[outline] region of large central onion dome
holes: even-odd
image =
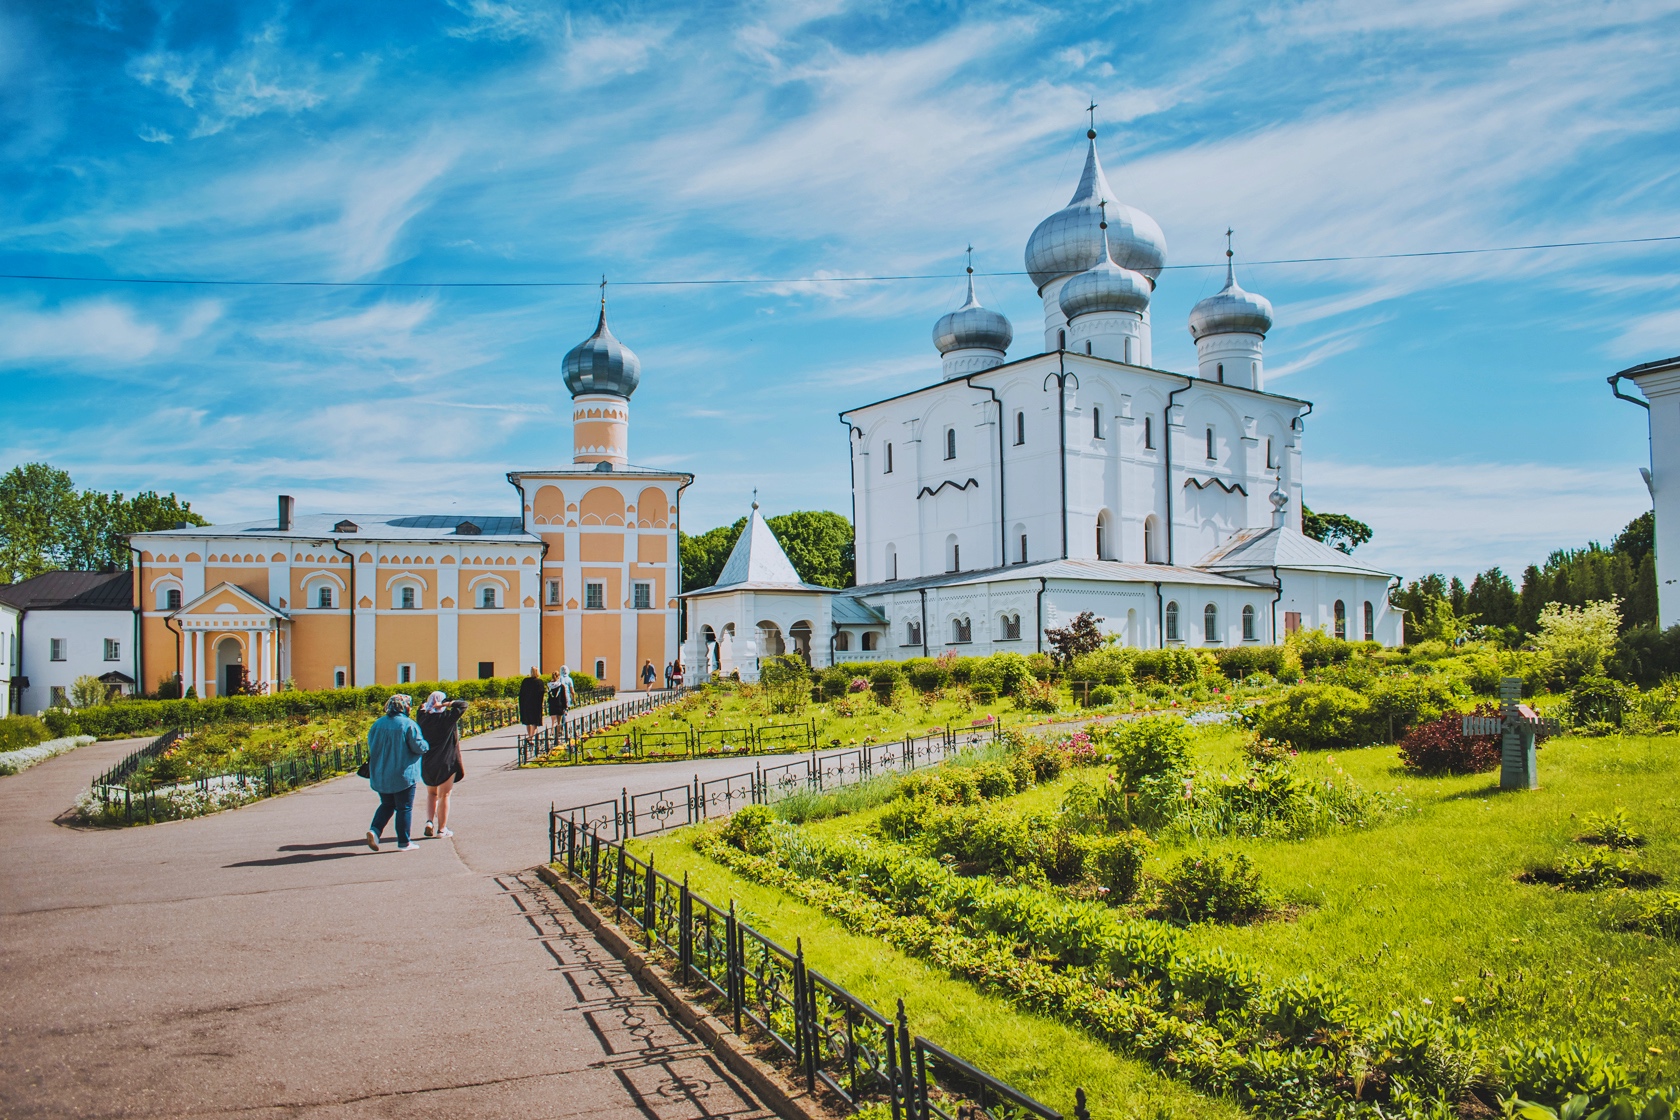
[[[1264,337],[1273,325],[1273,307],[1265,297],[1246,291],[1235,281],[1231,255],[1228,249],[1228,268],[1225,286],[1218,292],[1199,301],[1189,315],[1189,329],[1193,339],[1199,341],[1205,336],[1242,333]]]
[[[628,399],[639,385],[640,359],[612,334],[607,324],[603,299],[598,323],[594,333],[566,354],[563,365],[565,383],[573,396],[593,393],[617,395]]]
[[[966,302],[959,308],[942,316],[935,324],[932,334],[934,345],[941,355],[964,349],[980,349],[1005,352],[1013,341],[1013,330],[1010,322],[1002,313],[984,307],[978,302],[970,267]]]
[[[1129,312],[1141,315],[1148,309],[1151,296],[1151,282],[1138,271],[1118,265],[1112,258],[1108,227],[1104,222],[1100,227],[1101,258],[1091,267],[1070,278],[1062,287],[1059,296],[1061,310],[1070,323],[1081,315],[1092,312]]]
[[[1067,206],[1042,221],[1030,236],[1025,253],[1025,265],[1036,287],[1041,290],[1056,278],[1086,271],[1102,260],[1101,204],[1106,201],[1112,261],[1148,278],[1151,289],[1166,261],[1166,243],[1160,227],[1150,216],[1119,201],[1109,186],[1095,148],[1095,129],[1088,131],[1088,153],[1081,179]]]

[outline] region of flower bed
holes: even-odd
[[[14,774],[55,756],[95,741],[92,735],[76,735],[41,742],[34,745],[0,753],[0,775]]]

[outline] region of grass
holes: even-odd
[[[787,945],[802,941],[809,964],[876,1008],[890,1012],[903,997],[912,1031],[936,1042],[1002,1080],[1071,1116],[1075,1087],[1086,1089],[1094,1118],[1158,1118],[1162,1120],[1236,1120],[1244,1115],[1235,1105],[1211,1099],[1152,1070],[1147,1064],[1119,1056],[1074,1028],[1015,1010],[1007,1001],[977,992],[974,988],[872,940],[848,932],[832,918],[773,889],[748,882],[695,853],[689,845],[690,829],[652,840],[632,841],[632,851],[653,856],[660,871],[679,877],[688,872],[692,889],[718,904],[734,900],[742,917],[759,931]]]
[[[1566,891],[1517,881],[1522,872],[1596,849],[1575,839],[1621,812],[1622,826],[1644,833],[1648,842],[1627,858],[1663,875],[1670,890],[1680,885],[1680,741],[1671,736],[1553,740],[1540,752],[1541,790],[1501,794],[1496,774],[1421,778],[1401,770],[1394,747],[1380,747],[1297,758],[1303,775],[1346,775],[1368,790],[1392,791],[1412,806],[1396,821],[1376,828],[1299,840],[1217,839],[1202,845],[1162,843],[1147,868],[1158,875],[1194,847],[1245,853],[1290,916],[1245,926],[1192,925],[1191,939],[1237,953],[1277,979],[1308,973],[1341,984],[1374,1017],[1399,1008],[1455,1005],[1496,1044],[1523,1041],[1591,1042],[1618,1056],[1643,1085],[1673,1084],[1680,1074],[1680,942],[1633,931],[1633,921],[1659,892],[1626,890]],[[718,903],[737,898],[765,932],[790,941],[799,935],[819,968],[883,1008],[904,994],[916,1029],[1060,1108],[1069,1104],[1056,1094],[1081,1083],[1110,1111],[1173,1116],[1220,1107],[1057,1024],[1026,1015],[878,944],[857,939],[823,915],[776,892],[742,880],[695,854],[680,834],[646,844],[666,872],[690,871],[697,889]],[[869,827],[890,790],[858,790],[847,804],[829,794],[787,816],[829,836]],[[1196,762],[1204,770],[1234,773],[1243,767],[1240,732],[1213,728],[1196,734]],[[1052,811],[1077,772],[1011,799],[1021,810]]]

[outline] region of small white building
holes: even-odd
[[[1655,511],[1655,544],[1659,626],[1664,629],[1680,625],[1680,355],[1642,364],[1620,372],[1609,379],[1616,395],[1646,408],[1648,414],[1650,467],[1645,476]],[[1618,383],[1623,377],[1633,380],[1645,397],[1644,401],[1621,393]]]
[[[0,601],[0,685],[4,690],[0,697],[0,715],[18,714],[20,710],[21,684],[18,679],[18,663],[21,657],[20,634],[21,610],[4,601]]]
[[[16,660],[7,668],[15,712],[35,715],[49,707],[67,707],[70,686],[79,676],[96,676],[110,688],[131,693],[135,687],[136,629],[132,573],[55,571],[0,588],[0,601],[16,611]]]

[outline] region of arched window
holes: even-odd
[[[970,620],[965,617],[957,617],[952,620],[952,636],[951,640],[953,644],[966,644],[971,642],[971,627]]]
[[[493,585],[487,584],[480,588],[479,604],[481,609],[494,609],[498,606],[497,597],[497,588]]]
[[[1223,363],[1217,363],[1216,370],[1217,380],[1220,384],[1225,382],[1225,373]]]
[[[886,546],[885,557],[885,580],[892,581],[898,579],[898,570],[896,550],[896,546],[890,543]]]
[[[1166,640],[1171,641],[1179,640],[1179,609],[1176,601],[1167,602],[1164,613],[1165,617]]]
[[[1128,335],[1124,342],[1124,361],[1128,364],[1134,363],[1134,339]]]
[[[597,680],[600,681],[605,679],[605,662],[601,659],[597,659],[594,664],[594,674]]]
[[[1203,630],[1205,643],[1214,643],[1219,641],[1218,620],[1218,607],[1212,603],[1208,603],[1204,608]]]
[[[845,652],[850,650],[851,636],[849,632],[842,630],[836,633],[834,643],[835,650],[841,652]]]
[[[862,649],[865,651],[876,651],[879,647],[879,640],[880,636],[878,632],[872,630],[865,632],[862,636]]]
[[[1018,563],[1024,564],[1028,562],[1028,535],[1023,532],[1018,535]]]
[[[1363,606],[1363,640],[1374,641],[1374,604],[1370,601],[1364,601]]]
[[[1109,511],[1104,510],[1099,513],[1096,523],[1096,555],[1098,559],[1112,559],[1112,544],[1111,521]]]
[[[1215,435],[1214,429],[1211,425],[1206,428],[1206,456],[1207,460],[1212,461],[1216,460]]]
[[[402,586],[399,590],[399,609],[411,610],[416,608],[417,604],[416,597],[416,589],[412,586]]]
[[[1101,420],[1101,410],[1097,407],[1093,407],[1092,412],[1092,432],[1093,438],[1098,439],[1104,438]]]
[[[1256,617],[1254,607],[1246,604],[1241,611],[1242,631],[1242,637],[1244,641],[1256,641]]]
[[[946,537],[945,555],[947,572],[960,572],[960,546],[956,536],[952,534]]]
[[[1024,411],[1017,411],[1015,418],[1015,437],[1014,441],[1017,446],[1024,445],[1025,439],[1025,420]]]
[[[1338,639],[1346,639],[1347,635],[1345,603],[1339,599],[1334,602],[1333,610],[1334,614],[1334,636]]]
[[[1059,329],[1057,333],[1057,346],[1058,350],[1066,350],[1066,337],[1067,333],[1065,329]]]
[[[947,428],[945,431],[945,460],[953,460],[956,458],[956,434],[954,428]]]
[[[1000,628],[1002,640],[1020,640],[1020,617],[1018,613],[1003,614],[1000,619]]]
[[[326,585],[322,585],[317,588],[317,600],[316,605],[318,609],[331,609],[333,606],[333,599],[332,588]]]
[[[181,589],[177,588],[169,588],[164,591],[164,609],[173,611],[177,610],[181,607],[182,595]]]
[[[1155,444],[1153,434],[1152,416],[1146,416],[1143,431],[1143,445],[1145,449],[1155,449]]]
[[[906,622],[906,637],[905,646],[917,646],[922,645],[922,633],[920,621],[911,620]]]
[[[1157,519],[1153,514],[1145,519],[1144,530],[1144,558],[1146,563],[1158,563],[1162,561],[1158,551],[1160,542]]]
[[[892,473],[893,469],[893,446],[890,442],[885,444],[884,451],[884,468],[883,473]]]
[[[1269,436],[1266,441],[1266,467],[1269,469],[1277,469],[1278,465],[1275,458],[1273,441]]]
[[[1087,340],[1085,344],[1085,351],[1087,355],[1093,355],[1093,345],[1091,340]]]

